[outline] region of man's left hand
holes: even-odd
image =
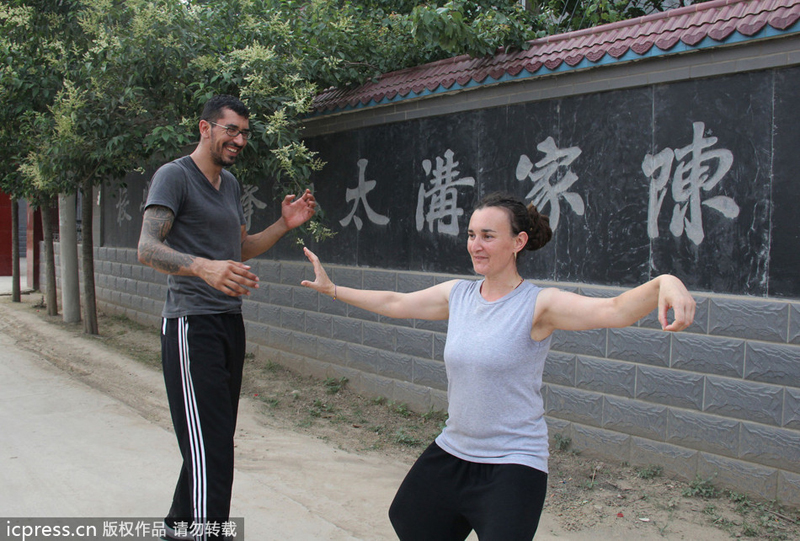
[[[316,201],[310,190],[307,189],[300,197],[291,194],[286,196],[282,202],[281,210],[282,218],[286,226],[290,229],[295,228],[305,223],[315,214],[316,208]]]

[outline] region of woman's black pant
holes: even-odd
[[[484,464],[465,461],[446,453],[433,442],[412,467],[398,490],[389,512],[390,519],[400,541],[463,541],[474,528],[481,541],[530,541],[536,532],[545,498],[547,483],[547,474],[532,467],[514,464]]]

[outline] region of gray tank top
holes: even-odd
[[[463,281],[456,282],[450,293],[448,330],[444,356],[448,381],[449,418],[443,431],[435,441],[445,451],[464,460],[478,463],[523,464],[547,473],[548,442],[541,389],[544,362],[549,350],[550,337],[538,343],[530,337],[535,303],[541,288],[525,282],[506,296],[494,302],[488,302],[479,294],[483,281]]]

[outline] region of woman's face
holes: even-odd
[[[518,236],[512,236],[510,220],[508,213],[500,207],[484,207],[473,212],[470,220],[468,232],[468,251],[471,256],[475,272],[484,276],[488,276],[507,269],[509,265],[515,268],[515,252],[521,249]]]

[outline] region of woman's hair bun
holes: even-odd
[[[549,216],[540,213],[534,204],[530,203],[526,208],[530,217],[531,226],[528,232],[529,238],[525,248],[528,250],[536,250],[546,245],[552,238],[552,230],[549,223]]]

